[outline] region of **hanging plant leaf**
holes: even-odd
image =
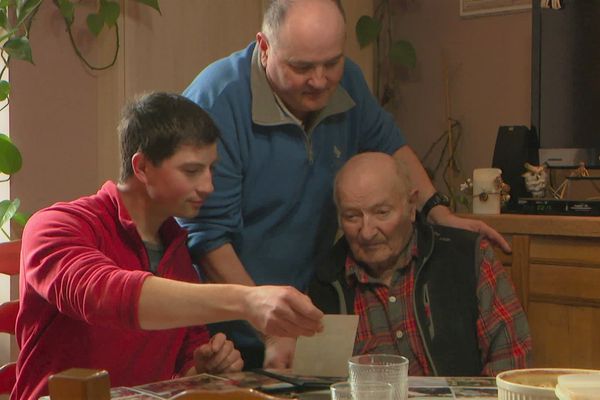
[[[13,174],[21,169],[22,163],[22,159],[21,154],[17,147],[12,143],[9,137],[3,134],[0,134],[0,172],[9,175]]]
[[[10,86],[9,82],[4,80],[0,80],[0,101],[3,101],[7,99],[10,93]]]
[[[398,41],[393,43],[390,49],[389,55],[390,59],[394,64],[401,65],[412,68],[414,68],[416,64],[416,52],[413,46],[410,42],[406,41]]]
[[[10,1],[11,0],[0,0],[0,6],[1,8],[5,8],[9,5]]]
[[[154,9],[160,14],[162,15],[159,5],[159,1],[157,0],[135,0],[139,3],[145,4],[146,5]]]
[[[7,19],[7,15],[6,10],[2,9],[0,9],[0,26],[3,30],[7,30],[7,24],[8,20]]]
[[[63,17],[69,26],[73,25],[74,17],[74,4],[69,0],[58,0],[58,4],[60,12]]]
[[[102,30],[105,22],[104,18],[101,14],[97,14],[93,13],[87,16],[86,20],[89,31],[96,36],[100,35],[99,34]]]
[[[111,28],[115,25],[120,14],[120,8],[119,4],[113,1],[101,0],[99,14],[103,17],[104,21],[109,28]]]
[[[11,220],[17,211],[20,205],[19,199],[11,200],[4,200],[0,202],[0,227],[4,226],[7,222]]]
[[[357,39],[361,48],[363,48],[371,43],[376,40],[382,28],[382,26],[380,22],[369,16],[364,15],[359,18],[355,27]]]
[[[13,58],[27,61],[33,64],[31,48],[27,37],[22,36],[12,38],[6,41],[3,47],[4,51],[9,54]]]
[[[25,213],[17,212],[13,215],[12,220],[14,221],[18,224],[24,227],[31,216],[31,214]]]
[[[22,24],[40,5],[42,0],[17,0],[16,16],[17,18],[17,26]]]

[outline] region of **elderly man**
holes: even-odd
[[[337,230],[334,204],[331,197],[333,178],[338,169],[353,155],[365,151],[383,151],[403,161],[412,180],[419,189],[417,203],[433,222],[485,232],[508,248],[501,236],[481,222],[458,218],[445,207],[443,197],[437,194],[416,156],[407,145],[392,117],[381,108],[370,92],[358,66],[344,56],[346,25],[344,13],[339,0],[272,0],[265,12],[262,30],[248,47],[208,66],[185,91],[184,95],[197,103],[209,112],[222,132],[218,150],[220,159],[215,171],[215,193],[207,201],[197,218],[179,221],[190,231],[189,246],[194,259],[202,265],[207,277],[214,281],[247,284],[290,284],[301,290],[306,288],[320,257],[328,251]],[[254,348],[256,357],[253,363],[246,353],[247,366],[260,366],[262,349],[259,342],[231,336],[243,350]],[[233,331],[239,335],[240,326]]]
[[[391,156],[381,153],[365,153],[354,157],[341,169],[336,178],[334,195],[344,236],[337,244],[331,258],[320,266],[309,290],[312,300],[326,313],[354,313],[359,315],[359,325],[354,350],[355,354],[374,353],[388,353],[404,355],[409,359],[410,375],[494,375],[503,370],[527,367],[531,352],[531,342],[527,320],[509,279],[501,264],[494,258],[493,249],[486,240],[469,231],[429,225],[417,217],[416,192],[410,189],[402,168]]]

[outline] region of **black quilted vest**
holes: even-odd
[[[478,247],[480,242],[476,233],[447,227],[418,223],[417,227],[419,256],[415,263],[418,270],[415,281],[414,302],[419,330],[433,374],[440,376],[476,376],[481,374],[482,365],[477,336],[478,303],[476,293],[479,270]],[[329,255],[320,262],[315,275],[309,286],[309,295],[317,307],[327,314],[353,314],[354,292],[348,287],[344,274],[344,263],[349,248],[343,237],[336,244]],[[431,311],[431,319],[426,316],[425,307],[427,300]]]

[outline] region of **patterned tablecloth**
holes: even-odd
[[[314,400],[329,399],[329,392],[325,390],[299,393],[293,390],[292,385],[264,375],[252,372],[242,372],[216,376],[207,374],[147,384],[130,388],[120,387],[111,389],[111,398],[121,400],[167,399],[187,389],[221,389],[225,390],[237,387],[256,388],[272,392],[279,392],[276,396],[287,397],[297,397],[303,400]],[[497,393],[495,378],[479,377],[409,377],[409,399],[423,400],[428,399],[453,399],[488,400],[497,399]]]

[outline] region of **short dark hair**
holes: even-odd
[[[200,147],[208,146],[216,142],[220,135],[218,128],[206,111],[190,100],[178,94],[155,92],[140,96],[124,108],[118,130],[120,141],[121,163],[120,181],[123,182],[133,175],[131,160],[135,153],[141,152],[155,165],[159,165],[162,161],[173,155],[181,145],[194,145]]]
[[[261,30],[271,42],[275,41],[280,28],[284,21],[290,8],[300,0],[270,0],[268,5],[266,7],[263,16],[262,26]],[[345,12],[340,0],[330,0],[336,5],[345,22],[346,21]]]

